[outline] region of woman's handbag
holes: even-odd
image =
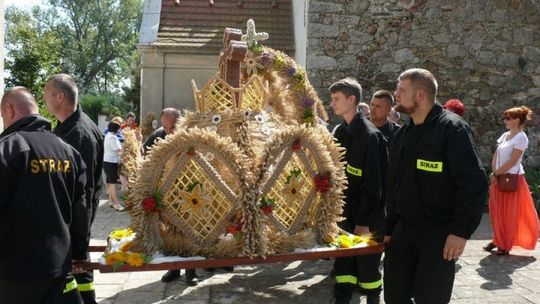
[[[519,175],[517,174],[506,173],[502,174],[497,177],[497,181],[499,189],[502,192],[513,192],[517,191],[518,181],[518,179]],[[497,149],[496,155],[498,167],[499,168],[501,167],[500,162],[499,150]],[[503,142],[507,140],[506,139],[508,135],[508,132],[507,134],[503,140]]]
[[[515,192],[517,189],[518,184],[518,180],[519,174],[514,174],[506,173],[498,176],[498,180],[499,190],[502,192]]]

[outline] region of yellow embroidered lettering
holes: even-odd
[[[47,167],[48,162],[47,161],[46,159],[39,159],[39,162],[41,166],[41,171],[44,172],[48,172]]]
[[[58,172],[60,172],[65,173],[64,169],[63,162],[62,160],[57,160],[57,164],[56,167]]]
[[[55,172],[56,170],[55,161],[56,160],[52,159],[47,160],[49,161],[49,168],[50,172]]]
[[[39,165],[38,160],[34,159],[32,160],[31,160],[30,164],[31,168],[31,172],[35,174],[37,174],[40,170],[40,169]]]
[[[71,166],[71,161],[67,160],[64,160],[64,173],[66,173],[70,172]]]
[[[70,172],[71,168],[71,160],[49,159],[34,159],[30,161],[30,169],[33,174],[44,173],[53,173],[57,172],[62,173],[66,173]]]

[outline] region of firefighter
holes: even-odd
[[[444,109],[436,102],[437,82],[432,73],[423,69],[411,69],[401,73],[395,96],[397,100],[396,110],[411,117],[391,140],[389,152],[390,161],[389,166],[388,189],[386,246],[384,266],[385,303],[392,304],[413,303],[422,304],[427,303],[434,304],[449,303],[455,275],[455,262],[462,254],[467,240],[479,225],[488,191],[487,179],[478,155],[471,130],[462,118]]]
[[[370,103],[370,115],[369,119],[381,132],[384,136],[387,141],[388,142],[395,133],[399,130],[400,126],[388,118],[391,112],[394,100],[392,93],[386,90],[379,90],[374,93]]]
[[[89,214],[89,227],[92,225],[99,202],[99,198],[103,189],[102,172],[104,147],[103,146],[103,137],[100,131],[93,121],[84,113],[78,105],[78,89],[75,80],[67,74],[58,74],[49,78],[46,83],[44,97],[48,111],[56,117],[59,122],[53,132],[72,146],[80,153],[87,168],[86,176],[87,176],[86,194],[87,210]],[[75,274],[75,281],[70,277],[66,279],[66,302],[74,302],[68,299],[72,293],[80,292],[85,304],[96,304],[92,270],[81,274]],[[89,230],[88,241],[90,238],[90,227]]]
[[[2,247],[0,251],[0,303],[20,304],[35,303],[57,303],[61,294],[65,277],[72,267],[72,262],[86,259],[88,230],[85,197],[85,166],[79,153],[72,147],[50,132],[50,122],[38,115],[38,107],[32,94],[23,87],[15,87],[4,94],[0,106],[3,121],[6,128],[0,135],[0,243]]]
[[[349,186],[345,192],[344,221],[339,223],[341,228],[356,235],[372,233],[376,241],[382,241],[384,234],[384,210],[383,197],[387,164],[387,156],[386,141],[382,133],[359,111],[357,106],[362,98],[362,88],[356,80],[347,78],[334,83],[329,89],[331,93],[331,105],[336,115],[343,116],[344,122],[336,127],[333,132],[339,144],[345,148],[346,174]],[[379,269],[381,254],[336,258],[333,271],[336,279],[334,294],[337,304],[349,303],[355,286],[359,287],[362,293],[367,294],[367,304],[378,303],[382,286],[382,278]]]

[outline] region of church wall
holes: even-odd
[[[527,105],[537,113],[527,130],[530,141],[524,164],[540,168],[540,2],[528,0],[368,0],[310,0],[309,4],[308,19],[307,71],[310,79],[326,102],[329,97],[327,89],[331,83],[343,77],[350,76],[357,78],[364,87],[366,102],[370,99],[372,93],[379,89],[394,90],[399,73],[411,67],[426,68],[434,73],[440,84],[438,99],[442,103],[451,98],[459,98],[466,104],[467,110],[465,117],[476,133],[485,165],[489,165],[496,139],[505,131],[502,119],[502,111],[513,106]]]

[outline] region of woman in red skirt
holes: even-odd
[[[521,163],[524,152],[528,145],[528,139],[522,128],[525,121],[531,119],[532,111],[528,108],[523,106],[509,109],[504,112],[504,125],[509,131],[504,133],[497,141],[498,146],[492,161],[492,173],[490,177],[490,187],[489,210],[493,227],[494,239],[483,249],[490,252],[496,248],[498,249],[495,253],[499,255],[508,255],[513,246],[519,246],[525,249],[533,250],[538,240],[539,234],[539,220],[527,182],[524,176],[524,170]],[[518,174],[517,190],[510,192],[502,192],[496,178],[505,173]]]

